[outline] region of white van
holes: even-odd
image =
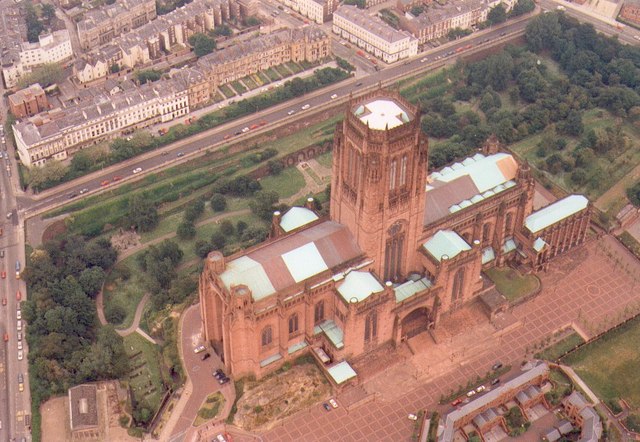
[[[17,320],[17,331],[21,331],[22,329],[22,322],[21,320]]]

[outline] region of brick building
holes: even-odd
[[[633,24],[640,25],[640,0],[626,0],[623,5],[620,12],[619,16],[623,19]]]
[[[31,116],[48,109],[49,105],[46,95],[40,84],[36,83],[9,96],[8,99],[11,113],[17,118],[22,118],[27,116]]]
[[[397,344],[410,337],[438,326],[441,317],[474,300],[483,286],[482,269],[513,261],[532,268],[540,254],[532,248],[540,230],[524,230],[532,215],[534,182],[528,164],[519,164],[510,154],[499,152],[496,139],[490,140],[481,153],[428,175],[428,141],[420,128],[420,111],[393,91],[377,90],[347,104],[345,120],[337,125],[334,139],[330,215],[322,219],[310,208],[295,207],[283,214],[274,213],[271,240],[227,258],[214,251],[206,260],[199,287],[204,335],[233,375],[263,375],[287,361],[309,351],[322,363],[334,385],[346,385],[357,375],[348,364],[387,343]],[[548,241],[548,259],[584,241],[588,224],[570,222],[588,215],[589,207],[560,202],[544,213],[543,232],[553,228],[557,239]]]

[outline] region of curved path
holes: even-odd
[[[116,329],[116,332],[123,337],[127,336],[138,330],[141,317],[145,307],[150,297],[149,293],[145,293],[145,294],[140,301],[137,306],[132,324],[126,329]],[[103,292],[101,289],[96,298],[96,302],[98,317],[101,325],[107,325],[108,323],[104,314],[104,307]]]

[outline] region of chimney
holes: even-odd
[[[281,232],[280,224],[281,220],[281,212],[279,211],[273,211],[271,230],[270,234],[270,238],[276,238],[280,236]]]
[[[315,202],[313,197],[308,197],[310,198],[307,198],[305,205],[306,208],[313,211],[315,210]]]

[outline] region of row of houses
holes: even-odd
[[[86,55],[74,64],[74,72],[78,80],[82,83],[87,83],[106,77],[114,66],[121,68],[131,68],[144,65],[169,53],[180,47],[184,47],[191,36],[197,33],[204,33],[211,30],[232,18],[244,17],[252,13],[254,8],[252,0],[195,0],[179,8],[115,39]]]
[[[289,61],[300,61],[315,62],[330,56],[330,40],[328,35],[318,27],[305,27],[301,29],[285,30],[244,42],[201,58],[195,67],[176,70],[169,78],[137,87],[131,80],[119,83],[109,79],[101,85],[79,90],[79,99],[61,108],[53,109],[18,121],[13,126],[18,152],[22,162],[27,167],[40,166],[50,159],[64,160],[83,147],[125,134],[140,128],[175,119],[187,114],[191,109],[201,106],[210,101],[220,85]]]
[[[442,4],[432,2],[425,11],[415,17],[410,12],[411,6],[417,6],[415,2],[402,0],[398,0],[398,8],[401,12],[398,16],[398,29],[394,28],[378,17],[354,6],[344,5],[333,12],[333,32],[387,63],[392,63],[417,54],[418,46],[439,38],[446,37],[450,31],[457,28],[468,29],[487,20],[488,12],[501,3],[508,12],[512,8],[516,0],[452,0]]]
[[[110,5],[104,4],[99,7],[87,12],[82,20],[77,23],[78,38],[83,49],[90,49],[109,42],[119,36],[143,25],[153,20],[157,17],[156,6],[155,0],[118,0]]]
[[[69,33],[65,30],[54,31],[39,37],[39,41],[32,43],[27,41],[27,30],[24,16],[18,7],[7,7],[0,16],[0,33],[3,37],[0,41],[0,61],[2,68],[2,75],[6,88],[14,88],[20,79],[31,72],[33,68],[46,64],[64,62],[70,60],[73,56]]]
[[[335,0],[278,0],[284,5],[315,22],[321,24],[331,20],[333,13],[338,6],[339,2]]]

